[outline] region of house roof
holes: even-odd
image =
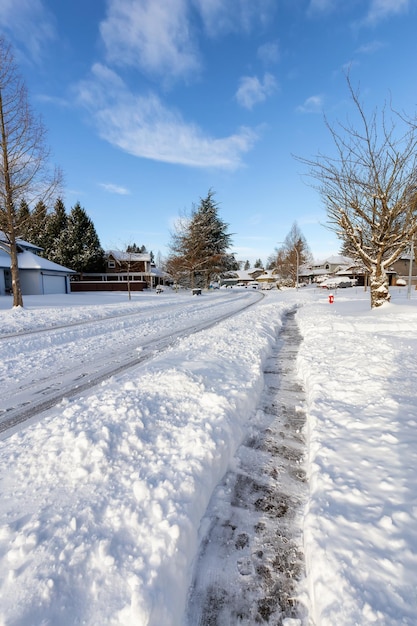
[[[137,253],[129,252],[114,250],[109,250],[105,252],[107,256],[111,256],[118,262],[139,262],[141,261],[146,262],[150,262],[151,258],[150,253]]]
[[[38,256],[29,250],[25,250],[18,254],[18,265],[19,269],[30,270],[35,270],[52,271],[58,273],[72,274],[76,273],[75,271]],[[6,252],[0,249],[0,267],[3,268],[10,269],[10,255]]]
[[[352,258],[347,256],[339,255],[332,255],[322,260],[315,261],[313,264],[314,267],[318,267],[323,266],[327,263],[333,265],[350,265],[354,262]]]
[[[17,245],[21,247],[23,249],[40,251],[44,249],[43,248],[39,246],[30,243],[18,237],[17,236],[16,241]],[[0,244],[2,243],[6,245],[7,246],[9,246],[9,240],[5,233],[5,232],[0,230]]]

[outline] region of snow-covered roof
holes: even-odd
[[[151,266],[151,270],[150,271],[152,275],[165,278],[170,277],[170,275],[166,272],[159,268],[155,266]]]
[[[304,266],[304,267],[300,268],[299,272],[299,276],[320,276],[327,275],[329,271],[323,268],[318,268],[314,269],[310,268]]]
[[[74,270],[70,269],[44,258],[40,257],[33,253],[28,250],[18,254],[18,265],[19,269],[36,269],[59,272],[72,273],[76,273]]]
[[[242,270],[238,270],[234,272],[239,280],[244,281],[251,281],[253,280],[253,276],[248,272],[250,271]]]
[[[37,270],[50,271],[64,273],[77,273],[73,270],[65,267],[41,257],[28,250],[18,253],[18,267],[22,270]],[[3,268],[10,269],[10,255],[6,252],[0,249],[0,267]]]
[[[322,260],[318,260],[314,262],[313,266],[316,267],[321,266],[326,264],[337,265],[350,265],[354,262],[352,258],[347,256],[339,255],[332,255]]]
[[[43,248],[39,246],[30,243],[18,237],[16,239],[16,243],[23,249],[28,249],[40,251],[44,249]],[[0,230],[0,243],[3,243],[7,245],[5,246],[9,246],[9,240],[5,232]]]
[[[264,280],[268,280],[273,279],[274,281],[277,277],[275,272],[273,271],[275,270],[264,270],[256,279],[261,281]]]
[[[116,261],[121,262],[137,262],[141,261],[146,262],[150,262],[151,258],[150,253],[137,253],[113,250],[106,251],[106,255],[110,256],[111,255]]]

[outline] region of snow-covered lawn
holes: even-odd
[[[0,626],[136,625],[141,626],[182,626],[187,593],[198,542],[198,527],[216,483],[221,479],[245,433],[245,425],[255,409],[263,387],[262,368],[286,311],[299,303],[298,318],[303,339],[296,366],[307,396],[308,452],[306,466],[310,488],[304,523],[307,581],[300,588],[315,626],[413,625],[417,620],[417,477],[417,370],[417,292],[409,302],[404,289],[393,290],[393,303],[373,312],[369,308],[369,294],[358,288],[339,290],[332,305],[325,290],[309,289],[267,292],[260,304],[205,331],[181,339],[151,362],[111,379],[82,396],[64,401],[41,418],[0,443]],[[113,316],[140,308],[176,329],[190,294],[137,294],[129,304],[122,294],[26,297],[24,310],[9,310],[10,298],[0,298],[1,334]],[[25,373],[25,350],[1,349],[4,372]],[[231,309],[240,290],[227,290],[195,297],[192,304],[221,298]],[[46,349],[38,357],[48,358]]]

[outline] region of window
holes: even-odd
[[[115,269],[116,265],[114,260],[108,260],[108,268],[111,269]]]

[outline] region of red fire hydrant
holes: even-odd
[[[333,294],[329,294],[328,299],[328,300],[330,304],[334,303],[334,296]]]

